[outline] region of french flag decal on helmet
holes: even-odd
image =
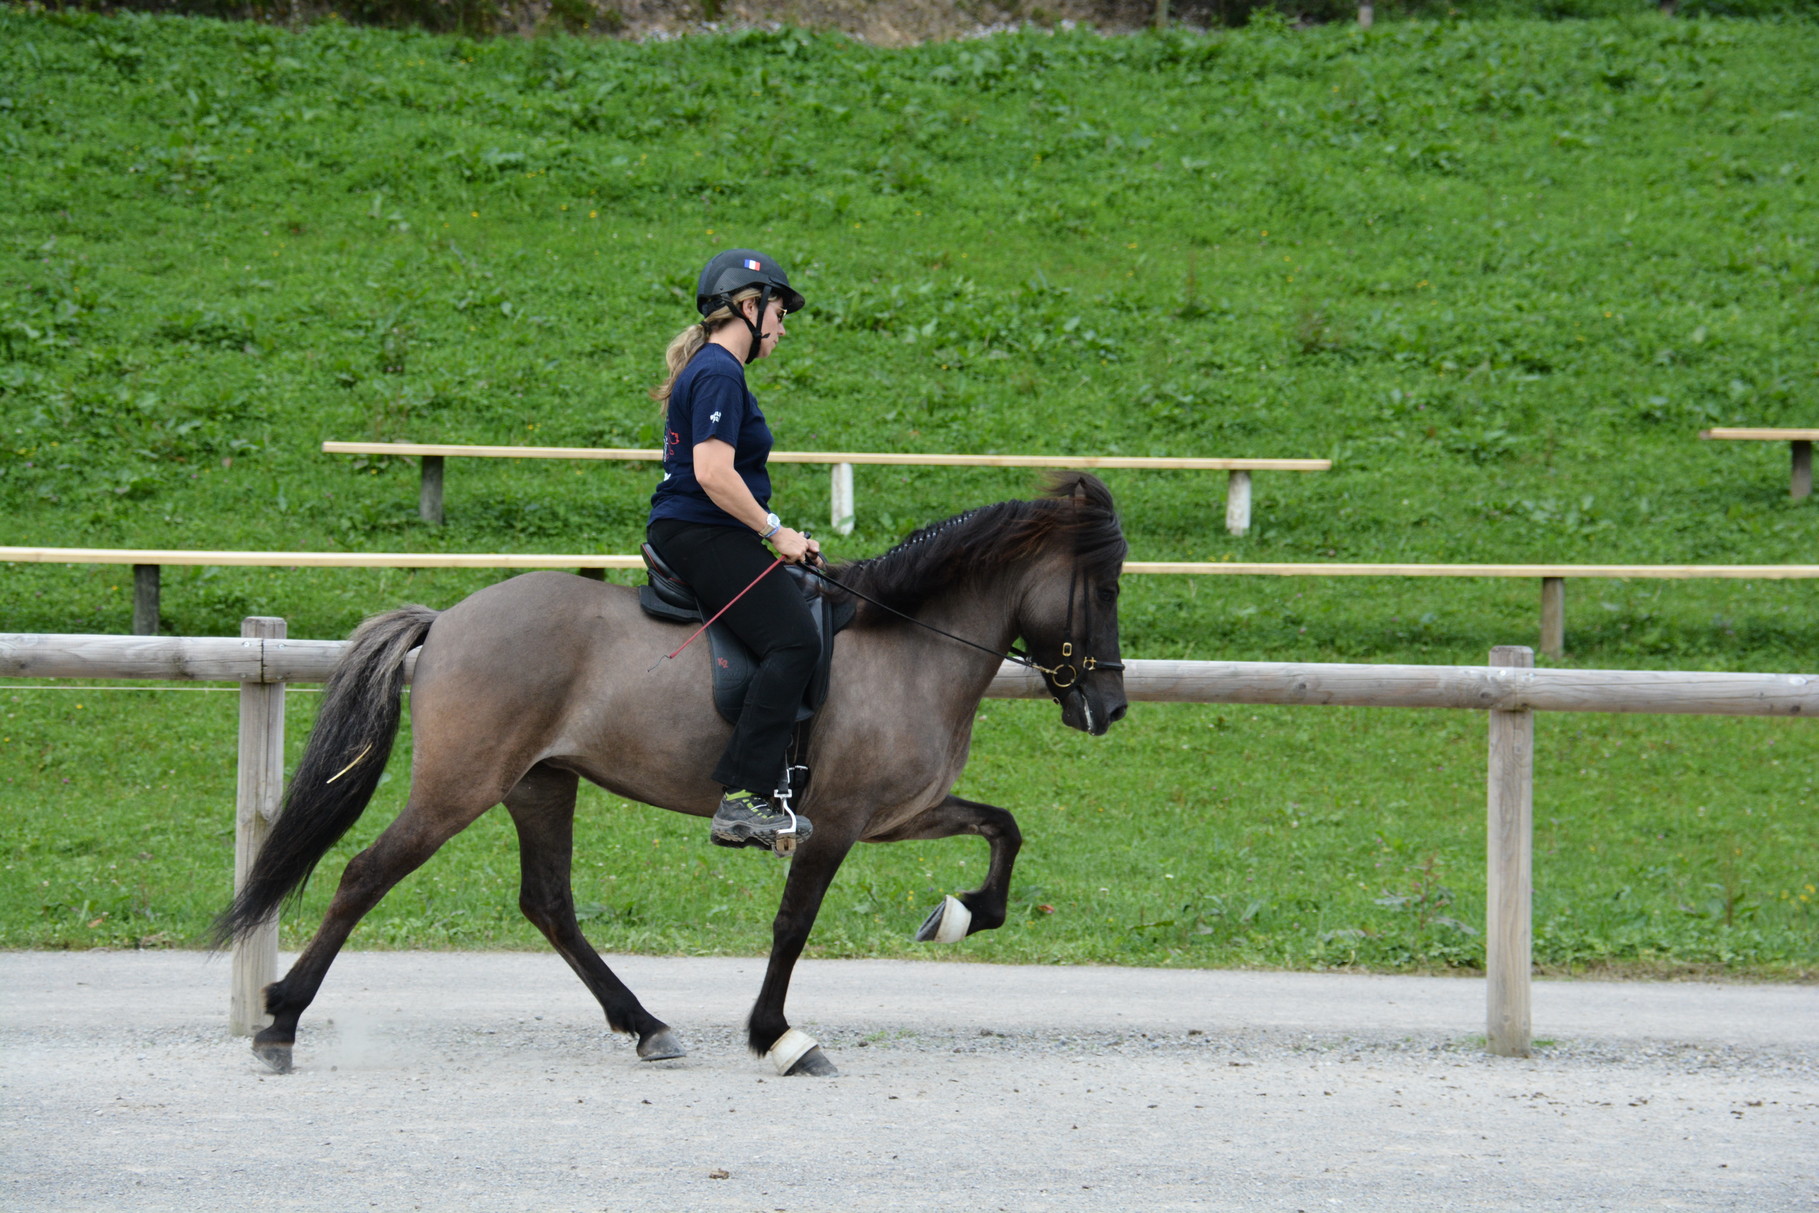
[[[754,259],[744,259],[742,262],[743,268],[753,271],[761,271],[763,267],[761,263]]]

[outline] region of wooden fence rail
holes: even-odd
[[[1025,455],[920,453],[772,451],[768,462],[830,465],[830,525],[837,535],[852,534],[856,509],[853,482],[853,465],[1156,470],[1222,470],[1228,473],[1226,525],[1230,534],[1246,535],[1251,523],[1251,472],[1256,471],[1330,471],[1331,460],[1310,458],[1269,458]],[[421,458],[420,517],[436,526],[443,522],[444,462],[449,457],[569,459],[620,461],[659,461],[663,452],[654,448],[535,447],[399,442],[323,442],[323,453],[416,457]]]
[[[1603,670],[1469,666],[1130,659],[1123,684],[1131,701],[1316,706],[1363,706],[1447,709],[1808,717],[1819,719],[1819,674]],[[0,633],[0,677],[277,683],[326,681],[346,641],[248,637],[141,637],[106,635]],[[1049,696],[1041,675],[1006,661],[988,690],[989,697],[1041,699]]]
[[[608,554],[279,552],[0,546],[0,562],[133,565],[135,576],[132,632],[141,636],[158,632],[162,565],[306,568],[471,568],[514,570],[565,568],[598,578],[608,569],[629,570],[644,567],[640,556]],[[1819,565],[1720,565],[1307,563],[1208,562],[1126,560],[1121,571],[1127,575],[1507,578],[1534,579],[1540,584],[1539,648],[1543,654],[1559,660],[1565,652],[1566,579],[1574,578],[1665,580],[1782,580],[1819,579]]]
[[[1431,708],[1487,711],[1491,722],[1487,778],[1487,1036],[1491,1052],[1525,1057],[1531,1045],[1530,1001],[1533,765],[1533,711],[1554,711],[1819,717],[1819,674],[1572,670],[1532,668],[1532,650],[1511,645],[1493,649],[1489,666],[1444,666],[1129,660],[1125,691],[1132,701]],[[0,633],[0,677],[233,681],[242,683],[238,853],[245,860],[277,809],[283,739],[282,684],[326,681],[346,642],[288,639],[279,619],[248,618],[239,638],[180,638]],[[236,952],[231,1018],[234,1031],[248,1034],[259,1027],[256,991],[276,976],[276,920]],[[991,697],[1037,699],[1048,694],[1039,675],[1006,662],[987,691]]]

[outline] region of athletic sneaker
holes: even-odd
[[[760,795],[742,789],[726,792],[711,822],[711,839],[715,844],[730,847],[754,846],[774,850],[779,834],[787,833],[793,825],[795,839],[798,843],[808,839],[812,832],[812,824],[805,818],[773,805]]]

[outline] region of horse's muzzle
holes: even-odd
[[[1112,725],[1125,716],[1128,706],[1120,685],[1104,689],[1084,683],[1071,687],[1061,698],[1063,724],[1094,736],[1103,736]]]

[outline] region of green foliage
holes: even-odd
[[[123,5],[108,0],[54,0],[44,7],[82,12],[134,12],[292,23],[300,18],[475,35],[516,34],[534,21],[570,33],[617,33],[625,26],[625,14],[615,0],[550,0],[544,5],[517,0],[489,3],[478,0],[354,0],[297,6],[265,0],[131,0]],[[1542,19],[1547,20],[1622,19],[1652,10],[1659,0],[1374,0],[1374,20]],[[1357,19],[1359,0],[1178,0],[1167,7],[1168,20],[1191,27],[1239,27],[1287,29],[1294,24],[1353,22]],[[1819,0],[1676,0],[1677,11],[1688,17],[1809,19],[1819,13]],[[959,6],[947,32],[962,37],[979,26],[1017,22],[1050,28],[1060,21],[1047,5],[1003,2]],[[717,24],[726,17],[724,0],[701,0],[639,11],[646,20],[666,18],[685,29],[693,19]],[[1150,16],[1150,11],[1107,2],[1091,20],[1113,28]],[[767,14],[764,5],[747,5],[741,15],[755,21],[799,19],[799,10],[786,6]],[[826,20],[851,19],[837,10],[822,17]]]
[[[1786,449],[1697,442],[1708,424],[1813,424],[1818,40],[1813,26],[1704,20],[1456,21],[1130,36],[1033,32],[890,52],[792,28],[640,45],[567,38],[488,41],[322,24],[294,33],[266,26],[2,8],[0,22],[0,542],[75,546],[474,551],[630,551],[642,533],[648,466],[452,460],[445,528],[420,523],[411,462],[322,456],[323,439],[379,438],[557,445],[652,445],[662,344],[689,321],[693,271],[715,248],[751,243],[784,258],[811,301],[754,382],[784,448],[1332,457],[1331,473],[1259,475],[1253,533],[1222,532],[1218,483],[1199,473],[1109,473],[1138,559],[1782,563],[1814,560],[1819,510],[1787,499]],[[1021,811],[1031,840],[1014,928],[967,947],[991,957],[1458,968],[1479,958],[1481,761],[1463,726],[1408,712],[1321,717],[1146,706],[1090,750],[1035,708],[992,706],[966,790]],[[1810,722],[1580,722],[1552,724],[1537,952],[1548,965],[1812,973],[1812,779],[1772,783],[1768,763],[1811,743]],[[71,946],[192,941],[226,878],[231,718],[127,706],[97,731],[55,691],[7,691],[8,830],[0,943]],[[1535,635],[1535,586],[1493,581],[1129,578],[1122,601],[1127,654],[1144,657],[1464,662]],[[1818,633],[1810,583],[1575,582],[1568,599],[1571,660],[1594,667],[1810,669]],[[592,799],[589,922],[605,946],[748,951],[763,934],[779,870],[707,855],[696,826]],[[488,571],[166,569],[165,630],[232,635],[245,613],[285,615],[295,636],[342,636],[366,613],[412,599],[443,607],[497,577]],[[509,828],[478,826],[396,897],[364,942],[529,945],[512,907]],[[816,938],[827,952],[880,952],[981,862],[953,843],[866,853]],[[878,551],[920,523],[1028,489],[1019,472],[859,468],[857,535],[829,544],[836,557]],[[0,626],[10,631],[125,631],[132,580],[121,567],[9,566],[0,585]],[[812,519],[826,498],[823,470],[788,466],[776,471],[779,510]],[[685,912],[678,873],[723,891],[713,916]],[[397,806],[403,767],[366,827]],[[1457,781],[1414,778],[1444,760]]]
[[[415,523],[409,465],[320,456],[325,437],[632,445],[654,441],[657,351],[687,319],[692,266],[730,241],[774,248],[811,290],[787,348],[756,376],[786,447],[1333,456],[1331,474],[1259,476],[1258,527],[1243,540],[1219,532],[1217,482],[1201,474],[1114,475],[1138,556],[1156,558],[1777,562],[1812,558],[1812,509],[1785,500],[1784,451],[1701,445],[1690,434],[1711,423],[1801,423],[1813,391],[1812,115],[1791,104],[1814,84],[1808,29],[1646,19],[1561,26],[1498,22],[1124,38],[1030,33],[891,53],[793,29],[639,46],[562,38],[489,43],[320,25],[297,35],[257,25],[6,12],[0,31],[8,51],[0,308],[0,503],[15,541],[126,546],[496,548],[588,545],[627,551],[639,535],[645,468],[456,462],[444,531]],[[1447,606],[1485,597],[1470,585],[1352,589],[1309,582],[1133,586],[1141,644],[1357,657],[1384,648],[1464,661],[1532,626]],[[1684,658],[1789,665],[1805,659],[1804,586],[1598,590],[1606,601],[1648,595],[1659,618],[1572,616],[1580,659],[1618,665],[1659,658],[1658,634]],[[858,552],[878,549],[922,521],[1025,488],[1021,474],[861,469]],[[23,570],[14,628],[121,627],[109,573]],[[343,634],[370,603],[350,574],[287,579],[283,612],[303,635]],[[786,472],[779,499],[799,516],[818,508],[818,470]],[[237,620],[195,610],[177,579],[168,624],[219,633]],[[1379,641],[1386,620],[1432,615],[1475,625]],[[269,572],[215,573],[255,600]],[[471,578],[423,578],[445,601]],[[1302,622],[1264,636],[1255,624],[1294,613]],[[1257,610],[1236,633],[1227,603]]]

